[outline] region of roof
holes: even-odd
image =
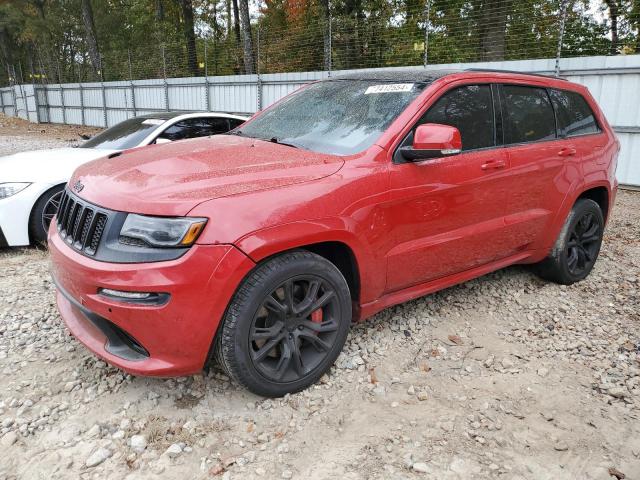
[[[364,71],[333,76],[328,80],[357,80],[387,82],[421,82],[430,83],[444,76],[462,72],[462,70],[428,70],[421,68],[411,68],[413,69],[392,70]]]
[[[506,70],[477,68],[473,68],[464,70],[446,69],[441,69],[429,70],[422,68],[410,68],[412,69],[392,70],[364,71],[339,75],[330,78],[329,80],[356,80],[386,82],[417,82],[430,83],[445,76],[458,73],[499,73],[541,77],[550,79],[563,80],[558,77],[533,73]]]
[[[247,115],[236,114],[223,112],[215,112],[193,111],[170,111],[166,112],[156,112],[148,114],[135,116],[135,118],[148,119],[169,120],[181,116],[189,115],[200,116],[215,116],[235,118],[248,118]]]

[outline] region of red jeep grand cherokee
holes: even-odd
[[[535,264],[542,277],[568,285],[587,277],[596,260],[617,187],[614,175],[619,144],[600,109],[584,87],[558,79],[509,72],[408,70],[400,72],[358,73],[322,81],[301,88],[229,134],[131,151],[79,167],[67,188],[49,238],[58,306],[66,325],[82,344],[110,363],[134,374],[169,376],[195,373],[215,358],[234,380],[263,396],[279,396],[306,388],[330,368],[343,347],[350,325],[388,307],[517,263]]]

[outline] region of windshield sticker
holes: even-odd
[[[164,121],[166,120],[158,119],[145,119],[142,123],[142,124],[153,125],[161,125],[166,122]]]
[[[413,83],[404,83],[400,84],[387,84],[375,85],[369,86],[365,92],[365,94],[393,93],[402,92],[407,92],[411,91],[414,85]]]

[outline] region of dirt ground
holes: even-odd
[[[310,479],[487,479],[530,480],[640,478],[640,193],[620,191],[596,269],[584,282],[568,287],[543,282],[523,267],[513,267],[384,311],[352,329],[345,350],[329,374],[310,390],[278,400],[261,399],[234,385],[218,371],[179,379],[152,379],[129,376],[97,360],[66,332],[56,311],[46,252],[31,249],[0,249],[0,478],[223,479],[281,478]],[[67,144],[77,131],[73,128],[43,126],[45,133],[10,127],[0,118],[0,156],[23,149]]]

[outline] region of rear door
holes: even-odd
[[[508,253],[539,248],[537,241],[542,240],[572,184],[579,176],[580,169],[578,149],[573,141],[561,138],[557,130],[553,103],[548,91],[544,86],[513,84],[501,84],[500,95],[504,125],[504,141],[510,165],[510,188],[505,219],[509,235]]]
[[[500,255],[505,238],[503,217],[507,195],[508,161],[496,135],[496,127],[499,122],[494,107],[495,92],[489,84],[455,86],[443,93],[413,127],[400,146],[411,144],[416,125],[427,123],[436,123],[456,126],[461,132],[463,152],[457,155],[414,163],[404,161],[396,151],[390,174],[390,192],[393,245],[388,254],[387,292],[397,290],[466,270],[490,262]]]

